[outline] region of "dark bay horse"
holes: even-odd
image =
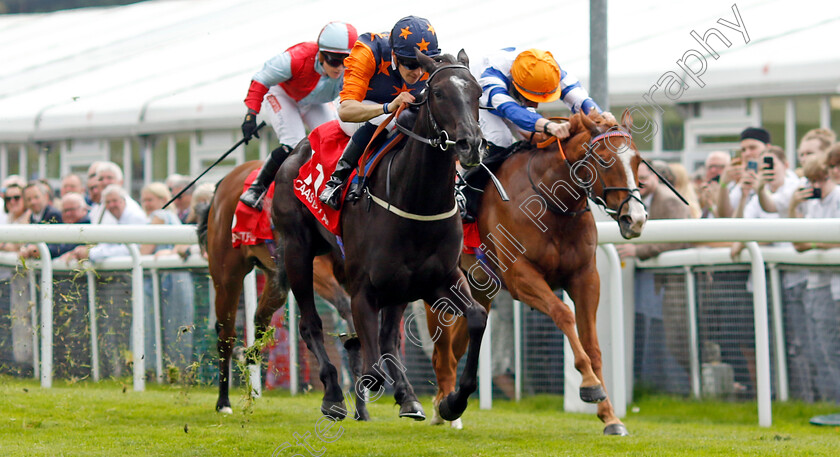
[[[464,165],[477,164],[485,144],[478,123],[478,99],[481,89],[468,69],[468,57],[462,50],[456,59],[449,54],[436,61],[418,52],[416,57],[429,76],[426,91],[416,99],[419,109],[413,131],[404,148],[388,157],[369,176],[369,186],[362,200],[344,208],[342,217],[343,243],[347,259],[343,266],[355,324],[363,349],[364,375],[356,390],[369,389],[373,395],[382,395],[384,381],[394,382],[395,398],[400,407],[400,416],[423,420],[426,416],[407,378],[399,355],[400,321],[407,302],[422,298],[444,312],[465,315],[470,338],[466,366],[459,389],[441,403],[440,413],[451,420],[459,417],[466,408],[469,395],[475,391],[479,349],[486,322],[486,311],[473,300],[458,264],[461,246],[462,230],[454,198],[456,156]],[[346,412],[335,369],[325,354],[320,320],[314,311],[311,262],[315,255],[338,250],[336,238],[321,225],[293,194],[293,184],[300,168],[310,157],[310,146],[305,139],[281,166],[276,179],[273,219],[285,247],[286,272],[302,313],[301,334],[320,362],[321,378],[326,387],[320,411],[340,420]]]
[[[215,295],[216,328],[218,335],[217,347],[219,352],[219,395],[215,410],[224,413],[232,413],[229,397],[229,377],[231,355],[236,339],[235,323],[237,310],[245,276],[256,266],[264,272],[267,279],[258,303],[255,318],[255,331],[257,339],[265,332],[275,311],[285,304],[289,287],[282,261],[277,263],[274,257],[282,257],[282,253],[271,254],[267,246],[263,244],[233,248],[231,230],[236,206],[247,176],[262,165],[262,161],[250,161],[235,167],[218,185],[210,205],[201,211],[198,227],[200,245],[207,253],[210,274],[213,280]],[[355,334],[351,316],[349,297],[333,275],[333,261],[327,256],[313,258],[314,286],[318,294],[334,306],[342,318],[347,321],[349,335]],[[352,371],[357,376],[361,366],[361,358],[357,337],[344,339]],[[368,418],[363,402],[357,411],[361,418]],[[249,359],[253,361],[258,354],[249,354]]]
[[[598,404],[598,416],[606,425],[604,434],[627,434],[627,430],[615,414],[604,389],[601,354],[596,333],[596,313],[599,301],[600,280],[596,265],[597,230],[587,197],[599,204],[618,222],[622,236],[627,239],[638,237],[648,217],[639,195],[637,171],[641,158],[628,132],[632,127],[632,119],[624,113],[623,126],[616,126],[597,114],[590,116],[578,114],[571,117],[571,136],[562,143],[562,152],[556,142],[543,151],[529,146],[510,156],[499,168],[497,175],[512,200],[503,203],[491,182],[484,188],[477,220],[481,240],[486,248],[486,259],[481,260],[505,285],[513,297],[548,315],[567,337],[574,354],[574,365],[582,375],[581,400]],[[435,343],[433,362],[439,387],[436,403],[454,389],[458,361],[464,352],[469,336],[461,319],[453,325],[440,321],[427,305],[427,321],[431,335],[440,334]],[[493,279],[485,273],[475,256],[463,255],[461,267],[470,273],[474,297],[488,309],[496,289],[488,286]],[[552,291],[563,287],[575,304],[575,314]],[[436,417],[433,423],[443,423]]]

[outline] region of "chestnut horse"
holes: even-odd
[[[464,164],[477,164],[485,144],[478,123],[478,100],[481,90],[468,68],[468,58],[462,50],[456,59],[450,55],[442,56],[436,61],[417,51],[418,62],[429,75],[425,92],[417,95],[418,114],[404,148],[392,154],[367,177],[369,186],[363,199],[355,204],[346,204],[342,213],[342,232],[346,260],[343,266],[355,324],[363,349],[365,383],[357,386],[382,393],[385,380],[393,383],[400,416],[423,420],[425,414],[407,378],[399,353],[400,323],[406,303],[422,298],[454,314],[465,314],[470,338],[466,366],[459,389],[441,403],[441,414],[453,421],[466,409],[468,396],[476,390],[479,347],[486,322],[486,311],[473,300],[467,288],[459,289],[465,278],[458,265],[461,246],[462,230],[454,197],[456,156]],[[302,312],[301,333],[320,363],[322,381],[327,386],[321,407],[322,414],[341,420],[346,412],[334,369],[324,351],[321,323],[314,311],[311,262],[315,255],[339,250],[336,237],[326,230],[292,192],[301,167],[311,156],[309,143],[304,139],[281,166],[277,176],[272,218],[285,244],[286,272]]]
[[[257,339],[266,331],[274,312],[286,302],[289,287],[282,261],[282,251],[273,255],[265,244],[243,245],[237,248],[232,247],[232,228],[234,213],[247,176],[254,170],[259,169],[263,161],[250,161],[237,166],[218,184],[210,205],[199,212],[198,232],[200,245],[207,253],[210,274],[213,280],[215,295],[216,328],[218,336],[217,346],[219,353],[219,395],[215,410],[224,413],[232,413],[229,397],[229,376],[231,355],[236,339],[235,323],[237,310],[245,276],[256,266],[264,272],[267,279],[258,303],[255,318],[255,331]],[[348,325],[348,335],[355,335],[350,309],[349,297],[333,275],[332,260],[327,256],[313,258],[314,286],[319,295],[333,305]],[[358,339],[344,335],[342,339],[347,349],[352,373],[356,378],[361,366]],[[368,418],[363,402],[357,409],[358,418]],[[258,354],[248,353],[249,361],[256,361]]]
[[[495,288],[487,286],[500,278],[513,297],[548,315],[567,337],[573,352],[575,366],[582,375],[581,400],[598,404],[598,416],[606,425],[603,433],[625,435],[628,431],[615,414],[604,389],[601,354],[596,333],[596,313],[599,301],[600,280],[595,261],[597,238],[595,221],[588,205],[588,197],[601,206],[618,222],[622,236],[627,239],[639,237],[647,218],[646,209],[639,196],[637,172],[641,159],[629,133],[633,119],[625,114],[622,127],[609,123],[601,116],[576,114],[570,120],[571,135],[559,149],[556,141],[544,150],[527,147],[508,157],[498,170],[497,176],[512,200],[503,203],[491,182],[485,186],[476,220],[486,256],[480,265],[475,256],[463,255],[461,267],[472,274],[470,282],[474,296],[488,311]],[[441,335],[436,339],[433,360],[439,388],[435,404],[454,389],[457,365],[469,338],[463,322],[440,322],[437,315],[427,306],[427,321],[431,335]],[[552,291],[563,287],[575,304],[575,314]],[[497,278],[491,278],[484,270],[488,266]],[[435,417],[432,424],[444,422]]]

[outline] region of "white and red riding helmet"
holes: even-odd
[[[342,22],[335,21],[329,23],[323,28],[319,34],[317,42],[320,51],[342,54],[349,54],[358,36],[356,28],[350,24]]]

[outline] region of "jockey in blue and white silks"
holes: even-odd
[[[479,119],[482,131],[488,142],[497,147],[507,148],[515,141],[511,127],[522,132],[540,132],[556,136],[562,139],[568,136],[568,126],[545,119],[535,111],[538,104],[561,99],[573,113],[581,111],[586,114],[593,110],[602,111],[574,76],[561,69],[549,52],[533,49],[522,51],[515,48],[506,48],[487,56],[471,69],[483,90],[480,100],[481,110]],[[611,118],[612,114],[602,113]]]

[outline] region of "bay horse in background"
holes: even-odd
[[[250,161],[237,166],[219,182],[210,205],[199,211],[198,235],[200,247],[206,251],[215,293],[216,330],[218,335],[217,347],[219,354],[219,395],[216,406],[217,411],[228,414],[232,412],[229,396],[229,377],[231,356],[236,339],[235,319],[245,277],[255,267],[260,268],[267,279],[259,299],[255,317],[255,336],[257,340],[267,330],[274,312],[285,304],[289,287],[280,249],[272,255],[265,243],[254,245],[244,245],[234,248],[232,244],[232,228],[235,210],[246,179],[252,171],[260,168],[262,161]],[[350,309],[349,297],[333,275],[332,260],[328,255],[313,258],[314,286],[319,295],[333,305],[348,325],[348,335],[355,335]],[[357,337],[347,337],[342,339],[347,350],[352,375],[357,378],[361,365],[361,358]],[[363,403],[357,409],[358,418],[367,418],[368,414]],[[248,353],[248,360],[256,363],[259,354]]]
[[[457,59],[447,54],[434,60],[417,51],[417,59],[428,76],[426,90],[416,98],[418,110],[415,124],[403,149],[390,155],[367,177],[369,185],[362,200],[343,209],[342,230],[346,260],[340,268],[345,274],[354,320],[363,350],[365,384],[360,386],[382,394],[386,375],[394,384],[395,398],[400,407],[399,416],[423,420],[425,414],[404,372],[399,350],[400,322],[407,303],[419,299],[444,306],[449,313],[465,315],[470,339],[466,365],[459,389],[440,404],[441,414],[454,421],[466,408],[469,395],[475,391],[479,349],[486,322],[486,311],[473,300],[467,287],[460,287],[466,280],[458,265],[462,241],[462,228],[454,197],[456,157],[464,164],[477,164],[485,144],[478,123],[478,100],[481,90],[468,68],[468,58],[462,49]],[[335,370],[325,353],[321,323],[313,308],[311,259],[318,254],[339,251],[336,236],[326,230],[292,192],[300,167],[311,157],[310,144],[304,139],[281,166],[276,179],[273,212],[274,225],[285,245],[286,272],[302,313],[301,334],[320,362],[321,378],[326,387],[321,409],[324,414],[340,420],[346,413]]]
[[[574,353],[574,365],[583,376],[579,395],[585,402],[598,403],[598,417],[606,424],[604,434],[627,435],[627,429],[615,414],[604,387],[601,355],[596,332],[596,314],[600,296],[600,280],[596,265],[597,230],[587,197],[603,208],[616,220],[625,239],[639,237],[647,219],[647,213],[639,194],[637,172],[641,158],[629,133],[633,119],[625,113],[621,126],[606,121],[602,116],[577,114],[570,119],[570,137],[562,142],[562,150],[555,141],[545,150],[527,146],[510,155],[498,169],[497,176],[510,196],[510,202],[503,202],[490,182],[484,187],[476,220],[486,256],[479,264],[475,255],[462,255],[461,267],[470,273],[473,296],[488,310],[498,287],[490,287],[492,282],[504,284],[514,298],[549,316],[567,338]],[[457,366],[469,338],[462,318],[448,327],[427,305],[427,321],[431,335],[440,335],[435,342],[433,361],[439,388],[435,403],[454,390]],[[563,287],[574,303],[575,313],[552,291]],[[444,423],[440,418],[434,417],[432,424]],[[495,277],[488,276],[487,267]]]

